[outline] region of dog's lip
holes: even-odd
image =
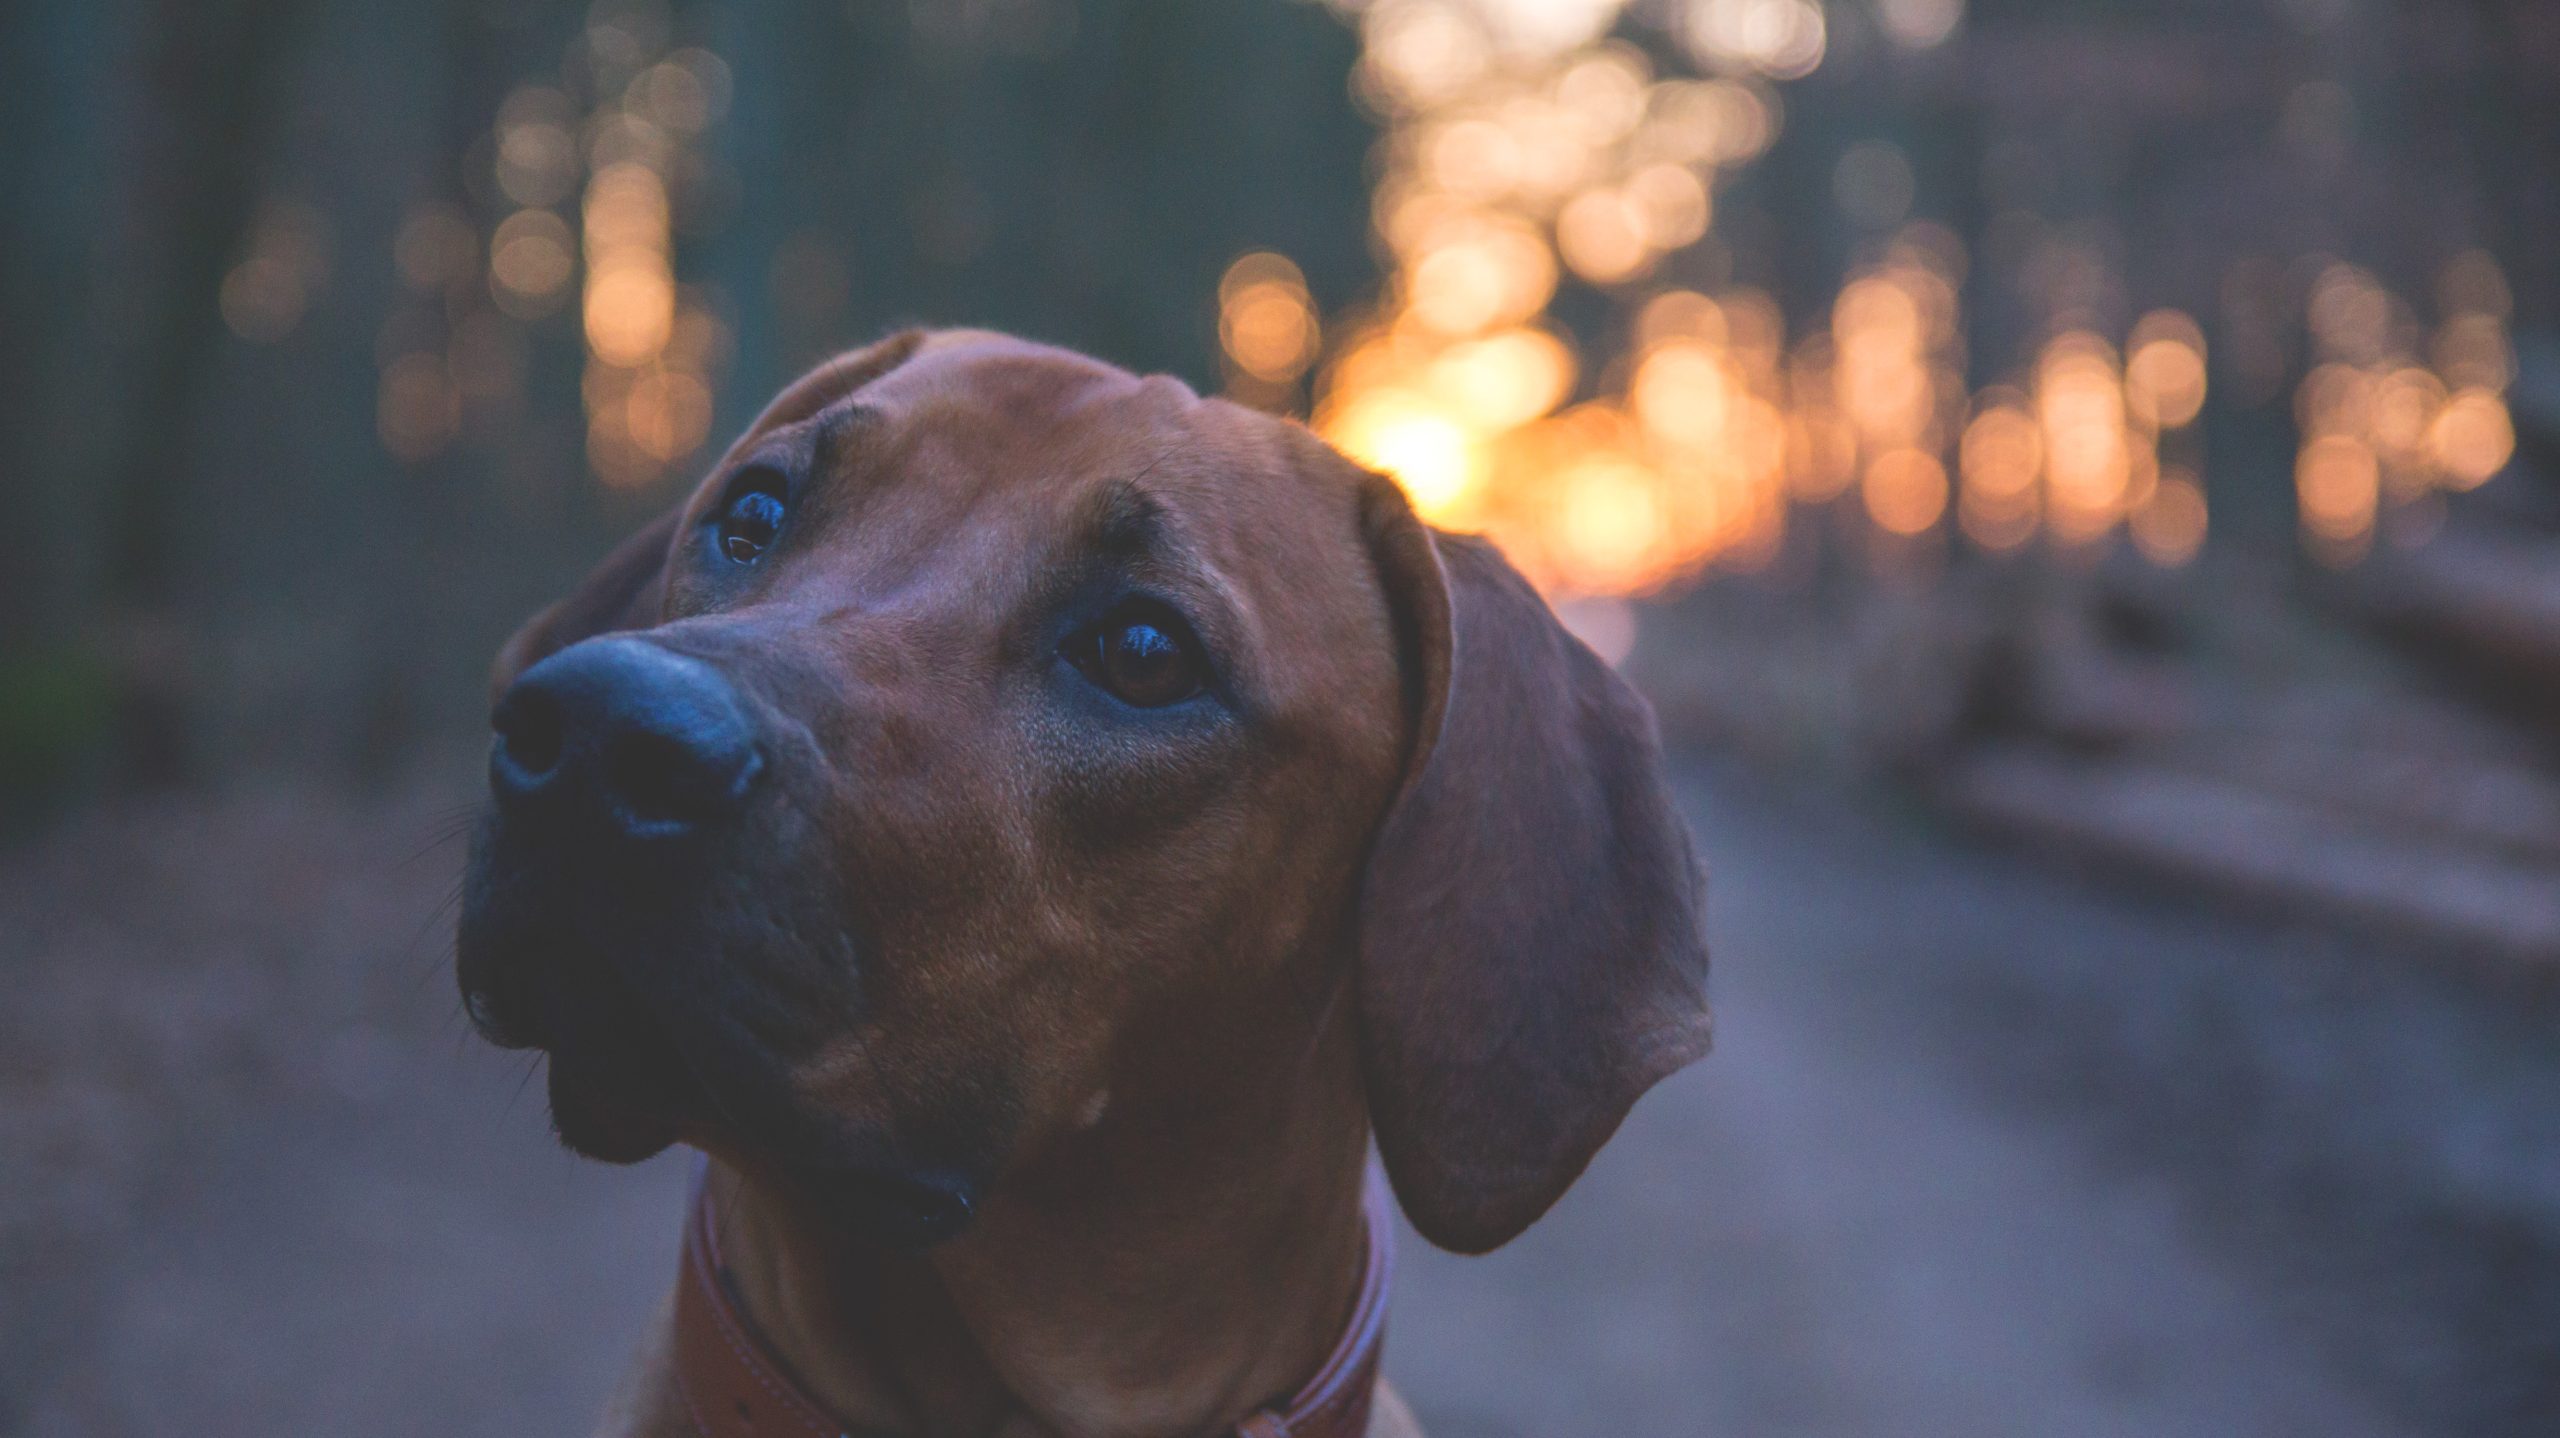
[[[498,1046],[540,1051],[546,1068],[553,1132],[573,1151],[608,1162],[636,1162],[664,1149],[695,1116],[705,1098],[700,1079],[671,1032],[649,1006],[607,974],[591,970],[574,983],[563,983],[559,974],[503,995],[481,987],[465,988],[465,1005],[476,1028]]]
[[[621,1094],[622,1081],[599,1065],[555,1052],[548,1057],[547,1087],[553,1130],[564,1145],[585,1156],[612,1163],[634,1163],[653,1156],[677,1140],[683,1119],[672,1105],[627,1102]]]
[[[585,1156],[612,1163],[640,1162],[678,1141],[755,1158],[756,1166],[797,1188],[844,1229],[886,1249],[918,1250],[954,1238],[974,1222],[982,1183],[958,1169],[880,1151],[857,1135],[755,1083],[749,1092],[730,1092],[694,1050],[703,1035],[671,1030],[652,1018],[646,1036],[609,1046],[544,1042],[553,1130],[566,1146]]]
[[[598,954],[557,924],[477,925],[458,953],[464,1009],[474,1028],[494,1046],[543,1054],[554,1133],[568,1149],[603,1161],[633,1163],[688,1134],[723,1131],[761,1142],[797,1125],[766,1100],[779,1097],[722,1038],[716,1017],[665,1000],[625,974],[633,959]]]
[[[539,1037],[522,1028],[501,1013],[501,1005],[494,993],[486,986],[472,985],[464,988],[463,1001],[466,1014],[475,1031],[487,1042],[501,1049],[520,1050],[540,1047]]]

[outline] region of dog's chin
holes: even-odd
[[[736,1093],[714,1098],[670,1043],[658,1054],[641,1047],[602,1053],[552,1051],[547,1062],[552,1127],[563,1146],[582,1156],[620,1165],[641,1162],[682,1141],[738,1162],[794,1191],[829,1225],[871,1246],[896,1250],[919,1250],[958,1236],[975,1218],[982,1185],[965,1173],[916,1161],[872,1133],[840,1130],[829,1118],[788,1103],[757,1102],[771,1095]]]

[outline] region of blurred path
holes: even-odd
[[[1719,1051],[1651,1096],[1556,1213],[1493,1261],[1458,1260],[1409,1243],[1389,1364],[1437,1432],[1456,1435],[2325,1435],[2557,1431],[2551,1384],[2560,1367],[2560,1056],[2547,1009],[2481,990],[2461,971],[2086,884],[1887,816],[1847,812],[1730,776],[1691,775],[1687,805],[1709,868]]]
[[[356,1084],[356,1098],[307,1100],[206,1137],[175,1213],[139,1237],[112,1278],[93,1368],[67,1375],[50,1420],[39,1403],[36,1433],[182,1438],[455,1438],[586,1434],[673,1273],[675,1218],[689,1170],[672,1154],[630,1171],[575,1160],[549,1139],[539,1075],[519,1093],[520,1064],[481,1046],[431,1040]]]
[[[2548,1432],[2559,1347],[2560,1056],[2545,1009],[2427,964],[2073,882],[1908,824],[1701,773],[1687,787],[1712,877],[1720,1052],[1652,1097],[1555,1216],[1495,1259],[1456,1260],[1407,1241],[1389,1367],[1438,1435],[2234,1435]],[[440,1036],[348,1062],[339,1097],[306,1099],[205,1135],[181,1202],[106,1279],[106,1341],[38,1407],[41,1433],[471,1435],[581,1433],[669,1274],[683,1169],[666,1158],[632,1171],[576,1163],[548,1146],[538,1085],[519,1097],[505,1058]],[[439,983],[420,996],[438,1034],[450,1001]]]

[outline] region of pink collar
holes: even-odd
[[[696,1182],[675,1305],[673,1357],[677,1384],[699,1438],[852,1438],[850,1430],[827,1414],[783,1369],[737,1307],[719,1250],[713,1202],[705,1185]],[[1342,1334],[1317,1373],[1281,1404],[1258,1411],[1215,1438],[1360,1438],[1365,1431],[1380,1363],[1393,1258],[1392,1231],[1381,1176],[1372,1168],[1364,1197],[1365,1256],[1360,1288]]]

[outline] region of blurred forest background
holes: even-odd
[[[307,1428],[477,1362],[481,1397],[419,1400],[440,1431],[511,1431],[596,1387],[616,1345],[566,1352],[555,1332],[655,1285],[654,1211],[520,1143],[442,1169],[382,1144],[451,1154],[506,1097],[446,1039],[441,916],[499,640],[661,506],[801,367],[907,322],[1008,328],[1304,418],[1447,525],[1492,532],[1578,629],[1655,697],[1714,863],[1802,901],[1735,900],[1717,953],[1743,1011],[1841,1061],[1769,1105],[1684,1096],[1587,1214],[1491,1280],[1419,1263],[1417,1308],[1515,1363],[1416,1338],[1400,1381],[1455,1432],[1570,1431],[1577,1372],[1619,1374],[1617,1431],[2050,1431],[2289,1431],[2548,1432],[2560,1400],[2560,1047],[2547,1042],[2560,947],[2560,245],[2560,9],[2529,0],[599,0],[35,0],[0,14],[0,485],[18,536],[0,586],[0,1254],[0,1432],[156,1432],[187,1407]],[[1916,1121],[1945,1143],[1929,1230],[1854,1207],[1883,1152],[1853,1099],[1947,1062],[1972,1075]],[[2072,1279],[2013,1256],[1939,1294],[1926,1278],[2027,1204],[2097,1212],[2161,1183],[2222,1218],[2046,1237]],[[1915,1285],[1902,1328],[1844,1333],[1804,1315],[1868,1310],[1817,1263],[1752,1271],[1760,1239],[1817,1213]],[[2066,1092],[2059,1129],[2135,1165],[1968,1197],[1951,1175]],[[1663,1223],[1654,1340],[1577,1348],[1537,1314],[1592,1318],[1648,1279],[1579,1235]],[[1836,1005],[1896,989],[1934,1019],[1912,1070],[1840,1049]],[[2016,1401],[1938,1397],[1920,1428],[1893,1422],[1893,1363],[1973,1365]],[[1797,1192],[1713,1189],[1725,1229],[1665,1200],[1740,1148],[1794,1176]],[[382,1281],[410,1366],[342,1347],[348,1278]],[[468,1319],[555,1250],[614,1278]],[[1913,1336],[2100,1329],[2154,1315],[2067,1361],[2011,1335],[1950,1354]],[[238,1264],[290,1249],[275,1319],[243,1319]],[[314,1245],[262,1218],[278,1184],[332,1208]],[[1737,1265],[1795,1318],[1702,1296]],[[399,1245],[424,1225],[446,1245],[439,1279]],[[2028,1028],[2035,1060],[1975,1071]],[[2038,1306],[2085,1280],[2087,1313]]]
[[[1938,569],[1948,542],[2000,556],[2042,528],[2076,555],[2121,524],[2155,561],[2184,566],[2211,534],[2283,565],[2296,527],[2296,450],[2332,430],[2357,447],[2314,456],[2311,538],[2346,560],[2382,529],[2432,530],[2442,502],[2504,464],[2512,330],[2534,343],[2553,325],[2552,16],[2531,3],[1886,3],[1316,5],[853,0],[775,8],[486,0],[391,8],[226,2],[21,6],[7,36],[6,374],[0,464],[32,542],[0,590],[0,770],[19,822],[63,797],[277,762],[374,777],[475,717],[471,676],[504,630],[638,517],[667,502],[766,395],[813,357],[911,320],[1009,327],[1298,412],[1429,490],[1443,519],[1496,529],[1560,592],[1652,592],[1705,571],[1848,553],[1862,570]],[[1558,485],[1551,451],[1611,449],[1613,416],[1749,472]],[[2103,388],[2096,458],[2035,496],[2036,423],[2059,439],[2091,368]],[[1707,332],[1644,387],[1629,367],[1697,313],[1645,301],[1705,295]],[[1971,502],[1953,488],[1968,418],[1986,415]],[[1395,403],[1437,384],[1480,396],[1472,412]],[[1615,396],[1555,434],[1516,433],[1559,407]],[[1775,431],[1716,419],[1716,407],[1774,406]]]
[[[355,7],[259,3],[31,6],[10,22],[5,280],[12,347],[0,470],[39,545],[7,578],[0,755],[15,789],[200,777],[273,761],[380,776],[426,740],[476,728],[477,674],[506,630],[694,477],[702,456],[808,362],[904,320],[999,325],[1082,345],[1133,363],[1214,379],[1216,278],[1228,259],[1254,246],[1285,246],[1344,300],[1367,281],[1361,166],[1370,133],[1343,88],[1356,40],[1316,7],[1021,4],[583,8],[538,2]],[[642,292],[580,303],[607,234],[643,256],[619,274]],[[601,341],[592,365],[583,313],[636,304]],[[645,386],[635,429],[602,388]]]

